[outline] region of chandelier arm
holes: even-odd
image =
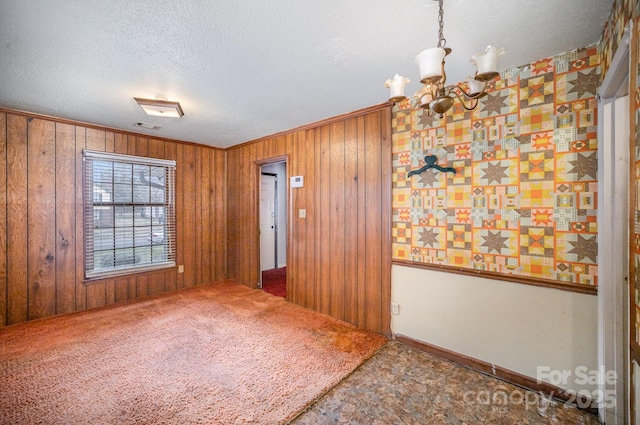
[[[410,107],[410,111],[413,111],[411,112],[418,110],[420,107],[420,102],[419,97],[417,101],[418,102],[414,102],[415,96],[413,96],[408,98],[409,103]]]
[[[426,111],[429,116],[433,116],[433,112],[430,108],[428,102],[425,107],[421,106],[422,100],[425,96],[429,96],[430,95],[434,97],[431,91],[420,96],[415,96],[410,99],[416,99],[415,105],[412,105],[411,111],[417,111],[421,109]],[[411,101],[410,104],[412,103]]]
[[[428,106],[426,107],[421,107],[419,103],[418,102],[411,110],[410,108],[411,112],[423,110],[425,114],[426,113],[430,118],[434,114],[432,110]]]
[[[465,109],[470,111],[474,109],[475,109],[478,104],[478,100],[480,96],[471,97],[467,96],[463,89],[459,86],[455,86],[449,90],[449,95],[454,94],[460,102],[464,108]],[[463,93],[465,93],[466,98],[471,100],[470,107],[469,107],[465,104],[465,100],[455,89],[456,87],[463,91]]]
[[[420,102],[419,98],[418,100],[414,105],[414,103],[410,101],[411,108],[410,111],[419,111],[417,110],[421,109]]]
[[[442,77],[440,81],[438,82],[438,86],[444,87],[444,85],[446,82],[446,77],[447,79],[445,68],[445,61],[443,57],[441,68],[441,73]]]
[[[458,85],[453,86],[449,91],[449,94],[453,93],[457,95],[458,95],[455,91],[456,88],[461,91],[464,96],[468,99],[478,99],[486,95],[486,89],[487,83],[485,80],[482,90],[476,94],[468,93],[462,86]]]

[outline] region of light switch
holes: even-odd
[[[299,209],[299,218],[306,218],[306,209]]]

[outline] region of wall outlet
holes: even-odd
[[[179,265],[178,268],[178,273],[183,273],[184,271],[184,265]]]
[[[306,218],[306,209],[299,209],[299,218]]]
[[[399,315],[399,304],[395,303],[391,303],[391,314],[395,315]]]

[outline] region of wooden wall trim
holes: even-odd
[[[339,121],[343,121],[347,119],[356,117],[387,108],[391,108],[393,105],[392,101],[383,103],[364,108],[340,115],[328,118],[318,121],[310,123],[294,128],[252,140],[226,148],[227,151],[245,147],[249,145],[261,142],[290,134],[313,129],[321,127],[325,125],[332,124]]]
[[[551,288],[571,292],[592,295],[597,295],[597,287],[572,283],[555,281],[516,275],[509,275],[501,273],[488,271],[454,267],[445,265],[421,263],[404,260],[393,260],[392,263],[396,265],[423,269],[443,272],[448,273],[465,275],[505,281],[535,286]]]
[[[282,162],[287,162],[287,163],[291,160],[289,159],[290,155],[288,154],[284,155],[282,155],[275,157],[265,158],[257,160],[254,161],[255,165],[259,167],[270,164]],[[258,175],[259,177],[259,172]]]
[[[159,141],[176,143],[188,145],[199,146],[222,151],[227,149],[214,146],[191,142],[183,140],[173,139],[156,136],[152,134],[145,134],[129,130],[125,130],[120,128],[116,128],[64,118],[61,118],[27,111],[10,109],[11,108],[0,107],[0,113],[4,113],[21,116],[29,118],[34,118],[51,121],[61,124],[67,124],[75,126],[81,126],[85,128],[123,134],[129,136],[133,136],[142,137]]]
[[[486,362],[482,360],[459,353],[399,334],[394,334],[393,339],[401,343],[418,350],[449,361],[468,368],[478,372],[501,380],[519,387],[549,396],[563,402],[575,405],[579,408],[594,414],[598,413],[597,407],[583,407],[593,405],[593,401],[548,383],[539,381],[533,378],[511,370]]]

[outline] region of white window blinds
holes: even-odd
[[[175,266],[175,161],[124,155],[84,150],[84,227],[85,249],[85,276],[89,279]]]

